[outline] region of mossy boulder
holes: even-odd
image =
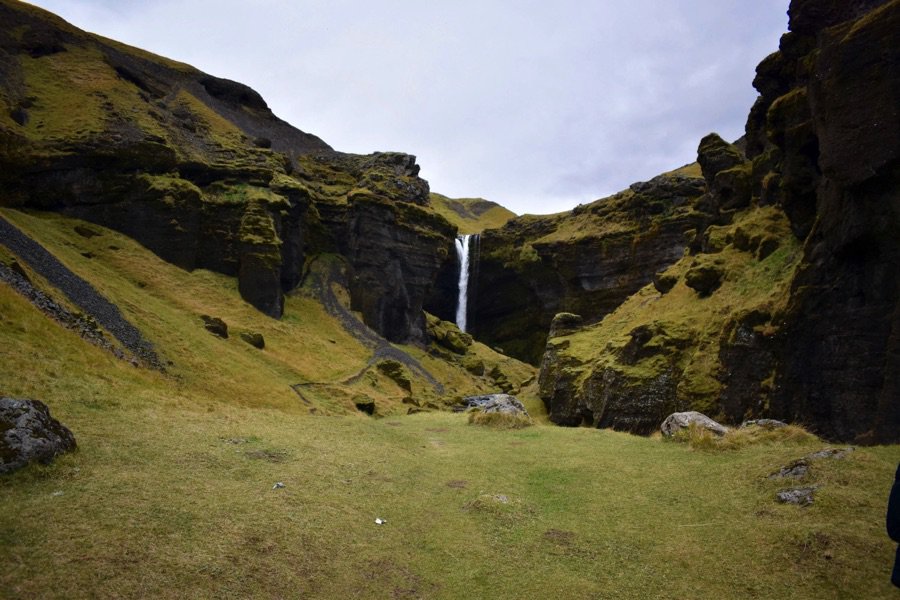
[[[408,392],[412,392],[412,380],[408,370],[401,362],[392,359],[387,359],[377,363],[377,370],[382,373],[397,384],[401,388]]]
[[[265,340],[263,335],[257,332],[241,332],[240,336],[243,341],[256,348],[261,350],[265,348]]]
[[[485,375],[486,368],[484,360],[472,354],[466,354],[462,359],[461,364],[467,371],[479,377]]]
[[[678,277],[673,274],[665,272],[654,274],[653,283],[655,289],[662,294],[668,293],[678,282]]]
[[[204,323],[204,327],[207,331],[216,336],[225,339],[229,337],[227,324],[220,318],[202,314],[201,319]]]
[[[455,324],[442,320],[432,315],[426,314],[426,325],[429,338],[439,345],[457,354],[465,355],[473,342],[472,336],[461,331]]]
[[[710,296],[716,290],[721,286],[724,276],[723,269],[717,265],[713,264],[702,264],[693,267],[685,273],[685,284],[696,291],[701,298]]]
[[[717,436],[723,436],[728,432],[728,428],[715,421],[702,413],[694,411],[688,411],[670,414],[662,423],[660,429],[664,436],[669,437],[677,436],[677,434],[690,428],[695,427],[712,433]]]

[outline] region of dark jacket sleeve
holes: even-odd
[[[899,465],[895,476],[895,480],[889,497],[886,522],[888,535],[894,541],[900,543],[900,465]]]

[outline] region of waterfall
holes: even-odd
[[[471,257],[470,246],[470,242],[473,235],[462,235],[457,237],[455,243],[460,269],[458,283],[458,300],[456,318],[456,323],[460,330],[465,332],[467,325],[467,315],[468,293],[470,274],[470,261]]]

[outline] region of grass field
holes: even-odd
[[[371,418],[334,404],[313,415],[286,385],[295,378],[339,378],[364,366],[368,354],[310,298],[292,297],[285,321],[266,320],[240,302],[232,281],[205,272],[176,272],[133,243],[70,237],[64,220],[6,213],[121,306],[173,364],[166,374],[136,368],[55,325],[4,284],[0,286],[0,393],[42,399],[75,434],[80,448],[49,466],[34,465],[0,480],[0,598],[41,598],[894,598],[888,578],[894,549],[884,532],[884,512],[900,446],[860,448],[841,460],[817,460],[802,484],[820,484],[814,505],[803,508],[775,503],[775,492],[792,484],[767,479],[775,469],[827,445],[813,438],[704,450],[687,444],[593,429],[564,429],[541,424],[513,431],[468,424],[467,415],[438,412]],[[205,311],[223,317],[237,330],[261,330],[269,343],[263,353],[237,339],[220,340],[203,331],[197,315]],[[371,392],[390,405],[398,391],[380,379]],[[95,259],[78,258],[88,242]]]

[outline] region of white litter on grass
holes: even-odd
[[[284,486],[286,485],[282,482],[279,482],[275,483],[272,489],[278,489],[286,487]]]
[[[380,525],[386,524],[386,520],[380,518],[376,518],[375,520],[375,524]]]

